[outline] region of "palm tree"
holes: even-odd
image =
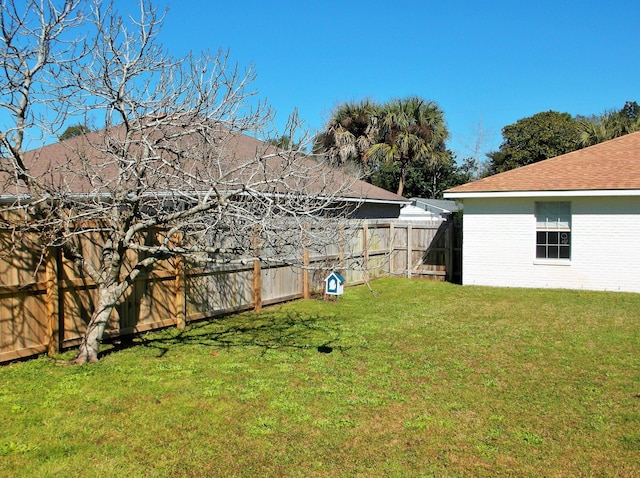
[[[422,162],[430,166],[441,164],[449,160],[445,146],[445,142],[449,136],[445,123],[443,112],[435,102],[426,101],[418,97],[411,97],[404,99],[394,100],[386,105],[381,112],[380,133],[382,140],[371,147],[368,152],[369,157],[382,163],[396,162],[400,167],[400,176],[398,185],[397,194],[402,195],[409,167],[413,163]]]
[[[594,118],[585,120],[580,123],[580,128],[579,143],[581,147],[585,147],[594,145],[614,138],[625,134],[625,126],[619,116],[617,111],[606,112],[601,116]]]
[[[324,132],[320,134],[316,140],[316,149],[320,149],[326,153],[329,160],[332,164],[339,166],[345,166],[350,163],[363,167],[367,166],[368,151],[378,138],[378,116],[381,109],[379,105],[368,100],[357,103],[350,102],[340,105],[334,112]]]
[[[579,142],[581,147],[585,147],[590,146],[621,136],[640,130],[640,106],[635,102],[626,102],[623,108],[618,111],[614,110],[606,112],[599,116],[591,118],[581,121]]]

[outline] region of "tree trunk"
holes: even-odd
[[[74,363],[81,364],[94,363],[98,361],[99,346],[101,342],[112,311],[117,301],[118,297],[115,287],[98,286],[98,303],[87,326],[87,329],[78,350]]]
[[[406,180],[407,172],[406,168],[402,167],[401,174],[399,180],[397,192],[397,195],[402,196],[404,188],[405,180]]]

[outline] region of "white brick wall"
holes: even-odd
[[[571,260],[560,265],[551,261],[537,261],[535,257],[535,198],[481,199],[464,199],[463,285],[480,285],[627,291],[640,292],[640,198],[635,197],[603,198],[544,198],[544,200],[570,201],[572,216],[572,239]]]

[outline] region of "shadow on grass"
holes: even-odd
[[[306,350],[315,349],[320,353],[328,354],[336,350],[343,352],[354,346],[342,338],[343,332],[338,321],[333,317],[303,314],[291,311],[283,312],[249,313],[226,316],[190,323],[184,331],[173,328],[137,336],[123,337],[113,342],[113,346],[101,353],[101,357],[132,347],[141,346],[157,349],[159,357],[163,356],[173,348],[184,346],[205,346],[217,350],[247,347],[262,348],[264,353],[270,350]]]

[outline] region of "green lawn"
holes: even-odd
[[[371,283],[374,294],[366,287],[349,288],[337,302],[297,301],[256,314],[243,314],[192,324],[184,334],[174,329],[137,337],[131,347],[108,350],[98,364],[80,367],[63,366],[45,358],[0,367],[0,476],[128,476],[178,477],[187,476],[317,476],[321,477],[388,476],[640,476],[640,294],[461,287],[446,283],[385,279]]]

